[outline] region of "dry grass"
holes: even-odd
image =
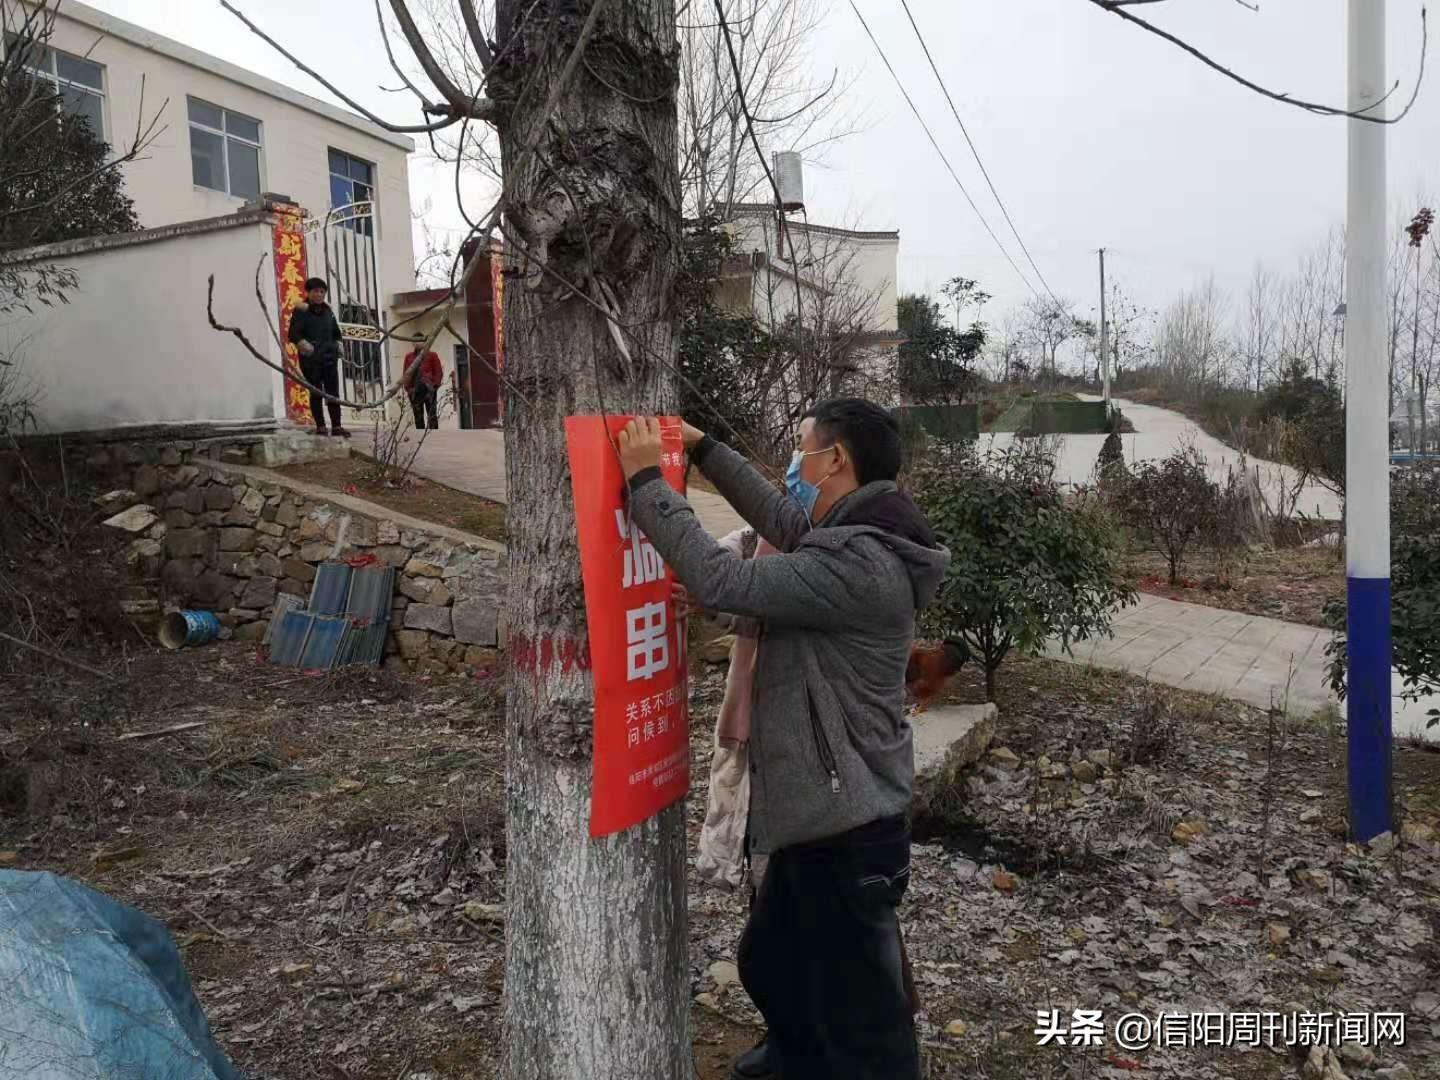
[[[399,487],[377,478],[377,464],[371,459],[353,454],[349,459],[288,466],[275,470],[283,475],[355,496],[403,514],[468,532],[502,543],[505,539],[505,506],[411,474]]]
[[[339,1076],[377,1080],[427,1073],[438,1080],[491,1080],[499,1063],[503,949],[501,929],[466,918],[465,903],[499,904],[504,895],[503,736],[498,696],[485,682],[361,672],[315,678],[267,666],[239,646],[218,646],[118,663],[113,687],[32,666],[0,684],[12,707],[0,719],[0,768],[21,795],[0,811],[0,850],[17,852],[20,868],[65,872],[165,920],[178,939],[201,1000],[227,1053],[254,1080]],[[924,1001],[926,1080],[1073,1077],[1082,1054],[1040,1052],[1032,1034],[1036,1007],[1080,998],[1098,1004],[1098,990],[1082,967],[1057,968],[1053,954],[1085,913],[1110,917],[1139,881],[1137,866],[1087,856],[1085,834],[1062,811],[984,821],[973,858],[1005,863],[1024,877],[1008,921],[975,915],[947,856],[916,850],[917,877],[903,914]],[[1103,806],[1102,833],[1154,818],[1144,833],[1163,854],[1177,813],[1253,820],[1256,797],[1232,752],[1259,760],[1267,739],[1264,719],[1253,710],[1070,664],[1015,657],[1000,672],[1001,741],[1029,760],[1043,751],[1062,761],[1069,747],[1130,749],[1156,780]],[[1343,747],[1316,725],[1292,725],[1283,733],[1281,792],[1312,782],[1324,788],[1326,816],[1344,805]],[[738,987],[724,996],[724,1015],[697,1005],[691,1023],[699,1080],[726,1080],[729,1062],[760,1035]],[[732,954],[744,904],[691,882],[691,968]],[[718,701],[723,669],[696,666],[691,843],[704,809],[709,719]],[[1434,817],[1424,796],[1440,789],[1440,755],[1396,749],[1397,795],[1408,814]],[[209,723],[182,735],[118,743],[116,735],[194,719]],[[1221,908],[1208,915],[1208,931],[1264,920],[1258,909]],[[1264,1077],[1255,1054],[1218,1062],[1221,1076]],[[986,939],[1010,925],[1016,932],[993,962],[978,955]],[[951,697],[978,701],[980,680],[967,668]],[[938,1033],[955,1017],[973,1029],[959,1040]],[[1277,826],[1277,858],[1289,840]]]
[[[1285,547],[1256,549],[1227,564],[1210,548],[1195,548],[1187,554],[1179,584],[1170,586],[1165,558],[1150,550],[1131,550],[1127,557],[1125,576],[1140,591],[1172,599],[1322,627],[1324,602],[1344,593],[1344,561],[1334,548]]]

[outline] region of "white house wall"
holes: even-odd
[[[144,228],[231,214],[242,208],[245,200],[193,184],[187,97],[194,97],[261,121],[261,190],[287,195],[313,214],[322,215],[330,206],[328,149],[334,148],[375,164],[381,297],[414,285],[414,259],[407,159],[410,140],[381,132],[357,117],[350,123],[335,119],[340,110],[196,52],[153,33],[68,0],[61,6],[50,46],[104,65],[106,136],[116,146],[131,139],[142,116],[146,126],[159,107],[162,130],[143,156],[125,165],[126,187]],[[323,254],[316,239],[310,240],[311,273],[323,271]],[[166,274],[169,288],[183,284]],[[255,86],[274,86],[274,94]],[[266,248],[256,248],[252,261]],[[140,94],[144,76],[143,111]]]
[[[212,272],[217,278],[216,318],[238,327],[274,363],[281,362],[271,327],[255,301],[252,286],[257,254],[271,242],[271,224],[266,219],[141,243],[131,243],[75,254],[62,244],[52,263],[75,270],[80,284],[69,292],[69,304],[6,315],[0,322],[0,351],[17,357],[23,383],[35,397],[38,425],[42,432],[90,431],[125,425],[197,421],[248,421],[284,417],[281,377],[255,360],[231,335],[216,332],[207,324],[205,281]],[[270,309],[274,312],[274,276],[267,263]]]
[[[797,223],[782,246],[773,219],[744,213],[734,223],[736,253],[763,252],[772,267],[759,270],[754,277],[754,311],[757,317],[781,323],[795,312],[797,289],[790,273],[792,240],[795,258],[801,263],[801,281],[825,279],[824,264],[843,267],[845,281],[874,300],[869,330],[894,333],[897,329],[897,282],[899,241],[893,236],[869,236],[806,230]],[[813,287],[802,284],[799,293],[801,307],[812,302]],[[819,266],[806,269],[803,264],[812,257]]]

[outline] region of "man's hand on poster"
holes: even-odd
[[[620,432],[617,441],[622,469],[627,481],[646,468],[658,467],[661,463],[662,439],[660,423],[656,417],[636,417]],[[704,433],[688,423],[682,423],[682,442],[686,450],[692,450],[704,437]]]
[[[643,470],[660,466],[662,453],[662,436],[659,421],[653,417],[636,417],[621,430],[617,440],[621,466],[627,481]]]
[[[675,613],[677,620],[684,620],[691,612],[690,600],[687,589],[677,581],[672,584],[671,598],[675,608]]]

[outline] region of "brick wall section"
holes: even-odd
[[[85,461],[116,488],[105,509],[113,514],[142,505],[150,512],[125,515],[134,537],[126,553],[131,588],[126,600],[132,613],[182,607],[215,611],[237,640],[259,641],[280,591],[308,597],[319,562],[365,552],[398,569],[387,661],[431,674],[492,669],[504,635],[500,612],[505,570],[504,547],[477,536],[400,515],[360,499],[295,481],[263,468],[224,463],[198,456],[183,444],[112,446],[92,451]]]

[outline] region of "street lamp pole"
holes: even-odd
[[[1385,281],[1386,125],[1348,118],[1348,180],[1346,277],[1346,495],[1348,694],[1347,698],[1349,823],[1353,838],[1363,843],[1391,829],[1392,787],[1389,473],[1386,351],[1384,345]],[[1348,106],[1351,111],[1385,112],[1385,0],[1348,0]]]

